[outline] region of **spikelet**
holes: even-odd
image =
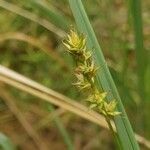
[[[74,30],[70,30],[70,32],[67,36],[67,37],[63,42],[64,46],[66,47],[68,52],[72,55],[76,62],[77,66],[75,70],[75,75],[77,79],[76,83],[73,83],[81,90],[89,90],[89,88],[91,92],[87,92],[89,93],[87,99],[86,99],[89,103],[89,107],[96,110],[105,116],[109,116],[112,117],[121,114],[120,112],[116,111],[117,104],[116,100],[113,100],[109,102],[106,101],[107,94],[108,93],[104,91],[102,92],[96,87],[95,80],[96,71],[98,70],[98,67],[96,67],[94,62],[92,58],[92,55],[88,50],[86,46],[86,39],[84,35],[83,34],[79,34]]]

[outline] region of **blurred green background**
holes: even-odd
[[[18,72],[50,88],[82,103],[85,96],[71,84],[74,80],[73,69],[75,64],[70,56],[66,53],[65,48],[62,43],[65,33],[69,31],[70,26],[76,26],[67,0],[0,0],[0,64],[5,66]],[[142,1],[142,22],[140,22],[133,12],[132,1],[114,0],[83,0],[84,5],[90,20],[100,44],[114,80],[118,89],[133,128],[135,132],[143,136],[150,140],[150,58],[150,1],[146,0]],[[5,87],[7,94],[12,96],[19,110],[32,126],[38,136],[50,150],[65,150],[70,148],[73,143],[75,150],[112,150],[114,146],[111,134],[106,130],[86,121],[79,117],[69,113],[62,113],[58,118],[52,117],[51,113],[62,111],[61,109],[51,105],[25,93],[11,87]],[[6,150],[12,149],[25,150],[34,150],[38,149],[33,139],[31,139],[20,123],[12,112],[2,96],[0,97],[0,132],[6,135],[14,146],[8,146]],[[140,61],[140,68],[137,64],[136,50],[139,49],[135,40],[138,35],[138,24],[143,23],[143,34],[138,39],[143,42],[143,46],[139,48],[143,51]],[[142,74],[138,73],[139,67],[144,73]],[[147,150],[144,146],[140,149]],[[11,145],[7,141],[5,145]],[[139,79],[142,84],[138,85]],[[0,149],[5,147],[0,145]]]

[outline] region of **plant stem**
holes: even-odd
[[[146,55],[146,53],[144,49],[143,38],[143,30],[142,15],[141,4],[141,0],[131,0],[131,10],[133,21],[134,30],[135,46],[135,51],[137,63],[138,75],[138,85],[139,93],[141,97],[141,100],[146,97],[145,94],[145,88],[144,79],[146,67],[147,60]]]
[[[105,117],[106,121],[112,134],[114,138],[114,140],[118,148],[121,150],[121,146],[122,147],[120,144],[119,137],[118,139],[117,132],[116,134],[111,124],[110,118],[106,116]]]

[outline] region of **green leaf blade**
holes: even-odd
[[[116,99],[118,102],[118,111],[122,112],[122,115],[120,116],[116,116],[114,120],[115,120],[115,123],[118,135],[123,149],[126,150],[137,150],[140,148],[139,147],[135,139],[134,134],[128,119],[121,101],[120,97],[118,93],[115,85],[108,68],[106,63],[101,49],[99,45],[94,32],[87,16],[83,6],[81,0],[75,0],[77,1],[71,0],[69,0],[70,6],[74,16],[79,30],[87,35],[87,43],[89,48],[92,49],[94,48],[95,60],[98,66],[102,66],[102,69],[99,69],[98,74],[98,82],[101,87],[105,90],[103,91],[111,91],[111,94],[109,94],[108,100],[112,99]]]
[[[0,133],[0,150],[2,147],[2,150],[16,150],[14,145],[13,145],[11,141],[7,136],[2,133]]]

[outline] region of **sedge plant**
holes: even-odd
[[[76,65],[75,71],[75,75],[77,79],[77,82],[73,84],[76,85],[79,89],[81,91],[86,91],[87,95],[86,101],[90,104],[89,105],[90,109],[93,109],[97,111],[102,114],[105,118],[107,122],[109,127],[113,134],[116,140],[117,143],[118,141],[117,137],[116,135],[111,124],[111,120],[114,116],[122,114],[116,110],[117,102],[116,100],[107,101],[106,98],[106,97],[108,93],[98,88],[95,81],[96,77],[96,73],[99,68],[100,67],[96,67],[95,63],[92,57],[93,57],[91,52],[88,49],[86,43],[87,42],[86,37],[83,33],[81,34],[78,33],[75,29],[71,29],[69,34],[68,34],[66,39],[63,42],[63,43],[67,49],[67,50],[72,56],[75,61]]]
[[[139,150],[139,147],[136,140],[135,139],[134,133],[131,126],[126,113],[123,106],[122,102],[116,87],[110,73],[104,57],[101,49],[94,32],[87,15],[81,0],[75,0],[77,1],[71,0],[69,0],[69,4],[73,13],[77,26],[79,31],[82,32],[87,35],[87,45],[88,49],[92,50],[94,53],[95,63],[99,66],[102,66],[102,69],[97,70],[97,77],[98,87],[102,87],[103,90],[109,92],[107,91],[111,91],[109,95],[106,97],[108,101],[113,101],[111,100],[116,99],[117,103],[118,103],[117,106],[116,105],[118,111],[121,112],[121,115],[115,115],[113,119],[116,127],[118,140],[120,145],[121,149],[126,150]],[[93,48],[94,46],[94,50]]]

